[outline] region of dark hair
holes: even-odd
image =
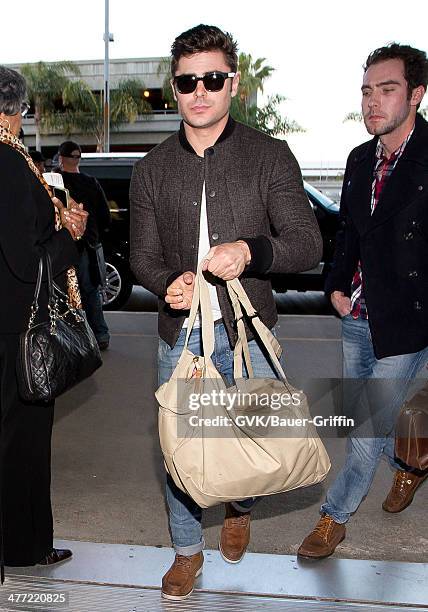
[[[231,71],[236,72],[238,67],[237,44],[234,40],[231,34],[221,31],[218,27],[201,24],[188,30],[177,36],[172,45],[171,50],[171,73],[173,77],[176,71],[178,62],[182,56],[189,56],[195,53],[219,50],[223,52],[225,60]]]
[[[33,151],[29,151],[29,154],[33,161],[34,162],[44,162],[47,160],[46,159],[40,151],[35,150]]]
[[[14,115],[20,112],[22,102],[24,102],[26,97],[26,83],[24,77],[17,72],[4,66],[0,66],[0,112],[2,112],[6,115]]]
[[[79,144],[73,141],[69,140],[70,141],[65,141],[60,145],[58,150],[58,154],[65,157],[70,157],[73,152],[77,150],[80,154],[81,152],[81,148]]]
[[[374,50],[368,57],[364,69],[365,72],[372,65],[390,59],[399,59],[403,61],[404,67],[404,75],[407,82],[408,92],[408,98],[410,99],[412,93],[415,88],[419,86],[423,86],[426,92],[428,83],[428,59],[425,52],[412,47],[408,45],[403,45],[393,42],[388,45]]]

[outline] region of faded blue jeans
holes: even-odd
[[[345,393],[344,401],[356,402],[355,410],[367,411],[367,419],[362,419],[362,433],[357,431],[348,437],[345,464],[327,492],[326,501],[321,507],[321,512],[329,515],[338,523],[345,523],[356,510],[370,488],[382,454],[386,456],[393,469],[401,469],[394,459],[394,430],[399,411],[411,384],[418,372],[428,362],[428,347],[416,353],[392,356],[381,359],[375,357],[368,321],[363,319],[353,319],[351,315],[346,315],[342,320],[343,368],[344,384],[350,383],[349,395]],[[355,384],[350,379],[359,379]]]
[[[167,474],[166,495],[169,512],[169,521],[173,544],[177,554],[188,556],[196,554],[202,550],[204,546],[201,523],[202,515],[202,509],[187,495],[177,488],[171,477]],[[230,346],[226,330],[223,323],[215,324],[215,347],[213,355],[213,362],[219,372],[226,378],[228,385],[233,384],[233,351]],[[183,349],[187,330],[183,328],[175,346],[171,349],[167,343],[160,339],[158,353],[158,380],[160,386],[171,377]],[[266,378],[277,377],[276,371],[273,369],[255,339],[248,342],[253,369],[255,377]],[[194,328],[191,333],[188,347],[194,354],[201,355],[201,328]],[[237,510],[246,511],[251,510],[256,500],[251,498],[233,503]]]

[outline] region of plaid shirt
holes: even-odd
[[[371,215],[374,212],[385,184],[392,173],[408,142],[414,130],[414,127],[407,137],[396,151],[392,154],[390,158],[386,158],[384,147],[380,139],[377,144],[376,151],[376,160],[373,173],[372,191],[371,200]],[[363,280],[361,262],[359,262],[355,273],[353,277],[351,288],[351,314],[354,319],[360,318],[364,319],[368,319],[368,315],[363,288]]]

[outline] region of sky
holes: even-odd
[[[253,58],[264,57],[267,63],[275,68],[274,75],[266,82],[265,95],[280,93],[288,99],[281,108],[284,114],[300,123],[307,131],[303,134],[291,134],[286,138],[301,165],[343,166],[350,149],[369,138],[362,124],[342,121],[347,112],[360,110],[362,66],[370,51],[391,41],[409,44],[428,52],[428,37],[427,30],[428,0],[375,2],[363,0],[354,3],[335,0],[314,0],[255,2],[247,0],[216,0],[212,2],[198,0],[147,2],[140,0],[110,0],[110,30],[114,35],[114,42],[110,46],[110,58],[136,58],[168,55],[172,41],[181,32],[199,23],[213,24],[232,33],[239,45],[239,50],[251,54]],[[19,0],[19,13],[14,10],[13,19],[16,28],[3,28],[0,43],[0,63],[11,63],[64,60],[100,59],[104,57],[104,0],[77,0],[44,4],[28,0]],[[423,105],[428,106],[428,94]]]

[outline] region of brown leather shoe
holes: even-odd
[[[60,563],[71,558],[72,556],[72,551],[67,549],[59,549],[53,548],[51,552],[39,561],[38,560],[38,565],[51,565]]]
[[[301,557],[319,559],[326,557],[332,554],[337,546],[345,537],[346,529],[344,524],[340,524],[334,521],[333,518],[326,514],[323,514],[317,524],[315,528],[304,540],[298,550],[297,554]]]
[[[176,554],[174,562],[162,579],[162,597],[172,600],[180,600],[185,599],[191,595],[193,591],[195,579],[202,573],[202,568],[204,559],[202,551],[194,555],[186,556]]]
[[[395,513],[401,512],[403,510],[412,503],[416,490],[428,476],[428,473],[420,477],[412,473],[401,470],[396,470],[392,486],[387,496],[382,505],[382,507],[386,512]]]
[[[220,553],[224,560],[230,563],[237,563],[243,558],[250,539],[250,512],[243,513],[235,510],[231,503],[225,503],[225,517],[220,536],[219,547]]]

